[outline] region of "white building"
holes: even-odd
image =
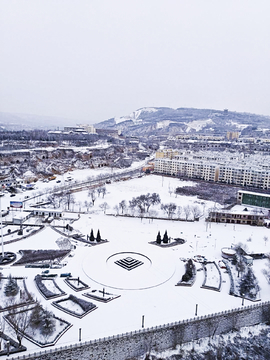
[[[181,177],[186,177],[194,179],[202,179],[208,181],[220,182],[225,183],[243,186],[251,186],[266,189],[270,189],[270,158],[258,155],[251,155],[245,156],[241,153],[236,153],[232,154],[227,152],[210,152],[202,151],[200,152],[185,152],[178,155],[167,157],[161,157],[159,153],[155,160],[154,171],[157,173]]]

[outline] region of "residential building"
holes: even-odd
[[[155,164],[155,173],[163,174],[181,177],[187,177],[193,179],[200,179],[208,181],[220,182],[234,185],[255,187],[265,189],[270,189],[270,162],[268,157],[254,154],[250,155],[246,155],[242,153],[199,151],[195,152],[187,151],[180,152],[174,151],[162,150],[156,153]]]

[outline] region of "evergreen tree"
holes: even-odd
[[[166,230],[163,237],[163,243],[167,244],[169,239],[168,240],[167,230]]]
[[[100,243],[101,239],[99,228],[98,230],[96,240],[98,243],[99,241]]]
[[[41,332],[45,337],[53,333],[55,329],[55,320],[53,316],[53,313],[47,310],[48,309],[43,309],[43,310],[41,313]]]
[[[161,244],[162,238],[161,240],[160,230],[157,235],[156,242],[157,244]]]
[[[191,259],[189,259],[186,264],[185,267],[186,267],[186,271],[184,275],[182,277],[182,281],[187,282],[193,277],[193,263]]]
[[[242,296],[246,296],[245,295],[253,299],[255,299],[260,289],[258,282],[251,268],[249,266],[248,269],[244,276],[243,277],[240,283],[240,293]]]
[[[42,311],[42,307],[40,303],[37,303],[37,304],[33,309],[30,316],[30,322],[32,326],[38,328],[41,322],[41,317],[40,315]]]
[[[9,275],[7,284],[5,286],[4,292],[6,296],[13,296],[17,295],[18,291],[19,291],[19,287],[15,278],[12,278],[11,275]]]
[[[90,237],[90,241],[94,241],[95,239],[93,231],[93,229],[91,229]]]

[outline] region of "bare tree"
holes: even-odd
[[[133,197],[132,200],[129,201],[129,207],[131,211],[132,215],[134,215],[134,214],[137,204],[136,198]]]
[[[187,221],[191,213],[191,207],[188,205],[187,205],[183,207],[183,209],[185,216],[185,218]]]
[[[169,203],[167,204],[161,204],[161,208],[168,216],[168,218],[172,218],[177,208],[177,207],[175,203]]]
[[[127,206],[127,204],[125,200],[123,200],[119,203],[119,208],[121,209],[122,215]]]
[[[70,205],[75,203],[75,199],[73,194],[70,192],[68,192],[64,195],[63,200],[64,204],[66,205],[68,210],[70,209]]]
[[[16,335],[17,341],[18,339],[19,346],[21,346],[23,336],[24,336],[25,331],[29,325],[30,321],[30,316],[31,312],[29,308],[30,308],[30,305],[24,307],[23,310],[18,311],[17,308],[17,304],[15,299],[13,298],[9,298],[7,302],[7,306],[11,306],[10,310],[8,315]]]
[[[181,206],[177,206],[177,217],[180,219],[181,218],[182,208]]]
[[[103,203],[98,206],[104,211],[104,215],[106,212],[106,211],[109,207],[108,203],[106,202]]]
[[[191,211],[193,215],[193,218],[194,220],[199,219],[199,218],[201,215],[202,214],[200,209],[199,206],[195,205],[191,207]]]
[[[102,191],[101,189],[103,188],[99,187],[97,189],[98,197],[99,197]]]
[[[93,205],[93,207],[96,199],[96,193],[95,189],[91,189],[88,191],[88,195],[91,199]]]
[[[150,197],[150,205],[157,205],[160,204],[161,200],[159,194],[155,193],[152,193]],[[149,211],[150,206],[148,206],[147,209],[148,213]]]
[[[156,193],[152,193],[154,194],[147,193],[131,199],[133,200],[129,201],[129,206],[134,212],[135,208],[138,208],[140,215],[143,216],[147,211],[148,213],[151,206],[151,205],[155,205],[160,203],[160,198],[158,194]]]
[[[119,206],[117,205],[115,205],[113,209],[115,210],[117,216],[118,214],[119,216]]]
[[[105,194],[106,196],[107,190],[105,186],[104,185],[101,189],[102,196],[104,199]]]
[[[57,196],[53,193],[54,194],[50,194],[47,198],[48,201],[50,202],[54,209],[57,207]]]
[[[88,213],[90,207],[92,206],[92,202],[88,202],[86,199],[84,202],[84,206],[86,207]]]

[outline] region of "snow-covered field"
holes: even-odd
[[[59,275],[56,279],[58,286],[67,293],[85,299],[82,293],[73,291],[60,276],[61,272],[71,272],[72,277],[78,277],[93,289],[104,288],[107,292],[122,296],[106,304],[92,300],[99,308],[81,319],[71,316],[52,306],[50,301],[43,298],[36,288],[34,278],[37,273],[41,273],[41,269],[8,266],[1,270],[4,275],[25,276],[28,289],[46,307],[56,315],[70,322],[74,325],[61,337],[56,346],[61,346],[78,342],[78,334],[80,328],[83,341],[99,338],[140,329],[142,325],[142,316],[144,316],[144,327],[151,327],[194,317],[197,303],[199,316],[230,309],[241,306],[243,300],[229,295],[230,282],[228,274],[221,270],[223,283],[220,292],[200,288],[204,279],[203,271],[198,272],[195,283],[192,287],[174,286],[180,281],[185,269],[181,259],[201,255],[212,261],[221,259],[221,248],[240,242],[247,245],[249,252],[269,252],[269,242],[265,242],[265,237],[269,237],[269,229],[262,227],[254,227],[242,225],[205,223],[203,216],[198,222],[190,222],[114,216],[114,208],[121,200],[129,200],[142,194],[157,192],[163,203],[173,202],[182,207],[196,203],[204,214],[216,204],[191,197],[176,196],[170,191],[184,183],[177,179],[151,175],[140,178],[106,185],[107,193],[103,198],[98,196],[94,206],[90,208],[88,213],[83,214],[71,225],[86,237],[93,228],[95,236],[99,229],[101,237],[109,241],[92,246],[77,241],[72,242],[76,245],[73,257],[66,258],[67,265],[61,269],[54,269],[49,271]],[[61,236],[49,226],[40,232],[26,239],[5,246],[5,250],[18,253],[19,249],[58,249],[56,242]],[[260,297],[262,301],[270,300],[270,287],[262,273],[267,260],[255,260],[253,267],[261,288]],[[163,235],[166,229],[170,238],[185,238],[186,244],[164,248],[148,243],[155,241],[158,231]],[[129,257],[144,263],[129,272],[114,262]],[[73,212],[86,200],[90,200],[86,191],[74,194],[76,201]],[[38,347],[23,338],[23,344],[28,348],[27,352],[36,352]],[[78,179],[82,176],[93,176],[90,170],[86,173],[78,170],[72,175]],[[159,206],[151,208],[158,215],[166,217]],[[105,215],[100,206],[105,200],[109,206]],[[9,196],[6,195],[2,200],[2,207],[8,206]],[[38,183],[39,189],[50,184]],[[5,332],[13,334],[6,324]],[[12,200],[23,196],[18,194]],[[252,304],[248,300],[245,305]]]

